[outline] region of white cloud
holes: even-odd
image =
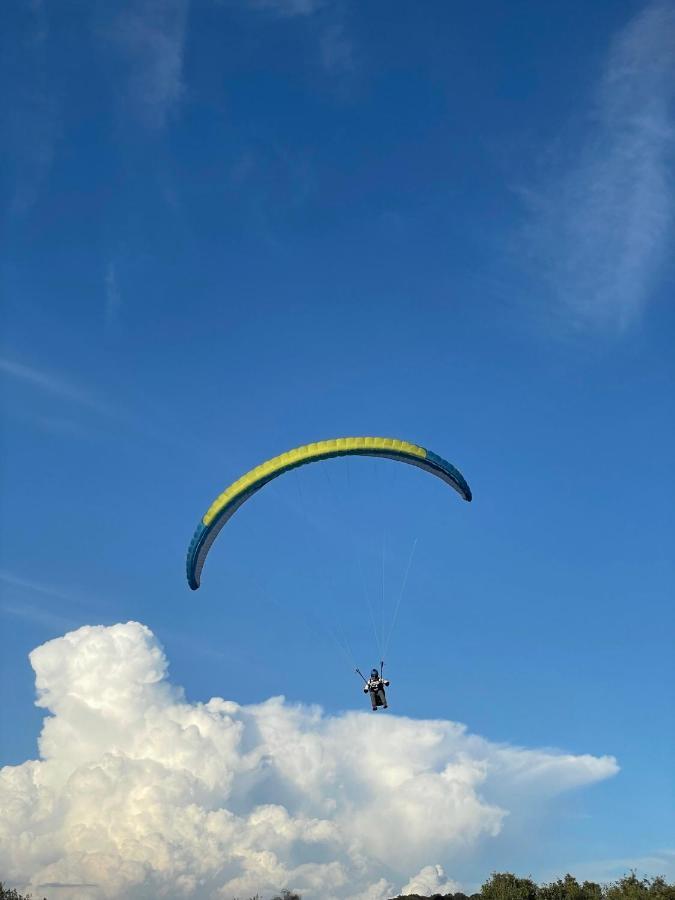
[[[585,142],[573,150],[573,161],[565,170],[551,176],[549,187],[528,193],[534,216],[523,237],[520,253],[531,253],[532,262],[543,278],[548,279],[561,316],[575,328],[623,331],[638,318],[654,291],[672,245],[675,198],[673,167],[675,160],[675,5],[666,0],[649,5],[615,38],[608,55]]]
[[[446,878],[442,866],[438,865],[430,865],[425,867],[406,884],[400,891],[400,895],[413,894],[418,894],[424,896],[428,896],[435,893],[454,893],[460,891],[460,885],[456,882]]]
[[[132,622],[110,626],[86,626],[36,648],[31,655],[40,706],[50,711],[39,739],[40,759],[0,770],[0,869],[8,881],[26,888],[58,883],[59,896],[91,900],[98,898],[229,898],[271,893],[285,887],[299,890],[306,900],[384,900],[416,870],[412,883],[449,883],[439,865],[478,852],[481,844],[508,829],[508,813],[533,791],[543,801],[561,791],[614,775],[618,768],[613,757],[579,757],[492,744],[450,721],[424,721],[359,712],[328,716],[320,708],[291,704],[279,696],[252,707],[214,697],[207,703],[190,703],[168,679],[164,653],[148,627]]]

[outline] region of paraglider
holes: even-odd
[[[385,662],[381,662],[379,672],[377,668],[372,669],[368,681],[357,667],[356,671],[365,682],[363,690],[364,694],[369,692],[373,711],[377,711],[379,707],[386,709],[388,706],[385,689],[391,683],[383,678],[382,669]]]
[[[234,482],[217,497],[199,522],[189,547],[186,566],[188,584],[193,591],[199,588],[202,570],[209,551],[221,529],[237,510],[255,493],[275,478],[291,470],[303,465],[340,456],[358,455],[386,458],[416,466],[446,482],[466,501],[472,501],[471,490],[459,470],[437,454],[418,445],[402,440],[378,437],[347,437],[321,441],[298,447],[271,459],[246,473]]]
[[[364,456],[385,458],[415,466],[435,476],[450,486],[467,502],[472,501],[472,493],[461,472],[445,459],[420,445],[397,439],[378,437],[346,437],[317,442],[292,449],[263,463],[247,472],[231,484],[214,501],[198,523],[188,550],[186,565],[187,582],[193,591],[199,588],[203,566],[213,543],[225,524],[243,504],[268,483],[287,472],[304,465],[343,456]],[[373,711],[388,708],[386,689],[390,682],[383,678],[384,657],[402,598],[417,539],[415,540],[388,633],[386,637],[383,616],[380,670],[373,668],[368,679],[356,668],[358,674],[364,682],[363,692],[369,695]],[[384,598],[384,545],[383,541],[382,594]],[[343,641],[342,651],[351,656],[347,642]],[[371,617],[377,639],[380,644],[372,608]]]

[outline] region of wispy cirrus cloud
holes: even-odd
[[[118,91],[125,118],[130,111],[137,121],[153,132],[163,129],[185,94],[183,71],[185,39],[190,0],[129,0],[104,7],[104,18],[98,22],[97,33],[113,50],[119,61]]]
[[[157,422],[157,402],[153,402],[152,408],[142,407],[140,411],[132,412],[111,400],[102,397],[102,393],[83,388],[75,381],[59,374],[0,355],[0,379],[15,384],[12,392],[5,386],[5,412],[11,412],[14,419],[26,422],[43,430],[66,438],[83,439],[100,439],[102,420],[114,425],[117,438],[124,434],[137,438],[141,436],[150,442],[192,453],[208,453],[200,442],[185,437],[179,429],[173,429],[173,422]],[[33,395],[20,393],[20,388],[33,390]],[[27,402],[30,397],[32,404]]]
[[[264,11],[280,19],[299,18],[309,19],[315,29],[320,63],[327,73],[350,72],[354,67],[354,46],[345,26],[342,4],[329,4],[322,0],[247,0],[249,8]]]
[[[311,15],[321,8],[324,4],[323,0],[248,0],[250,6],[257,9],[266,10],[281,17],[290,17]]]
[[[68,439],[85,440],[99,438],[101,422],[106,420],[137,431],[139,425],[147,434],[148,430],[145,422],[139,424],[123,410],[112,405],[91,389],[84,388],[76,381],[59,373],[5,357],[0,356],[0,377],[13,386],[11,390],[4,386],[5,411],[10,412],[15,420],[22,421],[41,430]]]
[[[15,382],[29,386],[63,400],[102,414],[110,414],[110,409],[90,392],[83,389],[59,375],[4,357],[0,357],[0,373]]]
[[[19,576],[5,569],[0,569],[0,583],[2,583],[7,587],[35,593],[59,600],[69,600],[72,598],[65,593],[49,585]]]
[[[3,59],[3,77],[0,81],[0,159],[8,210],[13,215],[27,213],[37,200],[51,170],[59,142],[64,135],[69,63],[64,65],[64,52],[53,38],[49,20],[58,16],[58,5],[52,10],[43,2],[28,2],[0,37],[0,55]],[[122,0],[113,4],[84,4],[72,17],[73,34],[79,30],[78,42],[95,42],[98,60],[105,59],[104,49],[109,50],[109,82],[119,102],[124,121],[152,132],[163,130],[185,93],[183,74],[185,37],[190,0]]]
[[[325,27],[320,38],[320,47],[322,63],[325,69],[330,72],[348,71],[354,69],[354,50],[353,43],[346,31],[344,23],[340,21],[335,21]]]
[[[68,592],[60,587],[20,576],[6,569],[0,569],[0,616],[23,620],[54,632],[74,628],[82,620],[81,605],[81,598],[73,591]]]
[[[18,604],[4,602],[0,603],[0,617],[9,617],[29,622],[33,625],[49,630],[53,633],[72,628],[77,625],[77,621],[74,617],[70,617],[40,606],[22,601]]]
[[[639,317],[655,291],[672,247],[675,210],[675,5],[671,0],[660,0],[645,7],[613,40],[597,88],[586,137],[569,152],[573,161],[548,172],[549,184],[527,192],[531,216],[520,246],[547,284],[562,322],[576,329],[623,332]]]
[[[76,624],[73,618],[29,600],[36,594],[40,600],[57,600],[61,606],[63,601],[70,602],[71,598],[63,592],[46,584],[21,577],[1,568],[0,570],[0,615],[28,621],[35,625],[52,630],[61,630],[71,628]]]

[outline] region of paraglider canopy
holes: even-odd
[[[200,521],[189,546],[187,558],[187,580],[191,589],[196,590],[200,585],[201,572],[210,548],[221,529],[241,505],[265,485],[282,474],[303,465],[340,456],[359,455],[387,458],[416,466],[436,476],[452,487],[465,501],[472,501],[471,491],[460,471],[440,456],[418,445],[402,440],[378,437],[347,437],[321,441],[299,447],[271,459],[244,474],[215,499]]]

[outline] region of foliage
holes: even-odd
[[[281,891],[281,894],[275,896],[272,900],[301,900],[301,896],[294,892],[285,889]],[[264,900],[258,893],[252,897],[248,900]],[[235,897],[234,900],[238,900]],[[1,896],[0,900],[2,900]]]
[[[538,892],[539,900],[603,900],[603,891],[601,886],[594,882],[585,881],[580,885],[574,877],[568,874],[563,879],[540,886]]]
[[[538,886],[529,878],[519,877],[511,873],[493,873],[489,880],[484,883],[479,893],[468,897],[462,893],[435,894],[430,897],[423,897],[417,894],[402,895],[391,900],[675,900],[675,884],[668,884],[663,877],[649,878],[639,878],[632,872],[615,882],[604,885],[589,881],[579,883],[576,878],[569,874],[559,880]]]
[[[639,879],[634,871],[618,881],[610,884],[604,892],[603,900],[675,900],[675,884],[668,884],[662,876],[651,879],[646,877]]]
[[[482,900],[537,900],[538,889],[536,884],[529,878],[520,878],[510,873],[493,873],[490,879],[482,885],[480,893]]]
[[[408,894],[397,898],[393,898],[393,900],[480,900],[481,896],[480,894],[473,894],[468,896],[460,892],[454,894],[450,893],[444,895],[438,893],[431,895]]]
[[[14,889],[5,888],[0,881],[0,900],[33,900],[32,895],[23,895]]]
[[[301,900],[301,896],[294,892],[285,889],[282,890],[280,895],[276,895],[272,900]],[[252,897],[248,900],[264,900],[258,893]],[[235,897],[234,900],[238,900]],[[1,896],[0,900],[2,900]]]

